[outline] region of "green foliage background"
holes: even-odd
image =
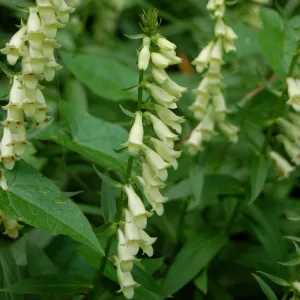
[[[8,192],[0,191],[0,208],[27,224],[18,240],[14,242],[3,236],[0,241],[0,299],[10,300],[37,299],[45,300],[74,299],[125,299],[115,292],[118,288],[114,267],[108,260],[102,277],[98,273],[108,239],[115,233],[116,225],[112,222],[118,206],[119,192],[101,180],[93,168],[93,164],[102,172],[117,180],[123,179],[128,155],[115,152],[127,138],[130,121],[120,108],[120,104],[128,110],[134,110],[137,92],[123,89],[137,84],[138,78],[136,49],[140,46],[138,41],[129,39],[124,35],[140,33],[138,16],[144,8],[157,7],[162,18],[161,33],[178,45],[178,53],[185,59],[181,69],[172,68],[172,76],[181,84],[191,89],[180,102],[179,113],[187,118],[179,148],[195,124],[188,107],[194,98],[191,90],[196,87],[201,77],[192,70],[190,63],[213,34],[213,21],[206,9],[206,0],[173,1],[169,0],[83,0],[66,27],[59,32],[58,40],[64,47],[57,52],[58,60],[65,67],[58,74],[54,82],[44,90],[48,103],[53,109],[53,121],[43,132],[33,128],[29,133],[32,144],[27,150],[24,160],[18,163],[14,171],[6,172],[9,185]],[[225,56],[224,79],[225,93],[231,113],[230,119],[241,128],[240,142],[233,146],[220,136],[215,137],[202,154],[193,158],[185,151],[179,161],[179,170],[171,172],[165,192],[169,199],[163,216],[150,218],[148,231],[150,235],[158,237],[153,258],[144,258],[135,265],[133,276],[141,284],[134,299],[158,300],[173,295],[173,299],[218,300],[243,299],[287,299],[289,288],[276,285],[255,271],[261,271],[290,281],[300,279],[296,268],[300,258],[291,242],[283,236],[300,236],[298,223],[288,220],[300,214],[299,195],[299,169],[288,179],[278,183],[273,167],[260,154],[264,139],[265,128],[269,123],[299,37],[300,6],[296,0],[280,1],[261,9],[260,24],[249,24],[249,0],[241,1],[229,1],[227,21],[238,34],[237,54]],[[3,46],[15,31],[15,26],[25,14],[22,9],[33,2],[22,0],[14,1],[0,0],[0,41]],[[9,80],[3,73],[0,77],[0,96],[5,106],[9,87]],[[286,266],[279,264],[296,258],[296,262]],[[265,90],[256,90],[263,83]],[[257,275],[260,286],[251,274]]]

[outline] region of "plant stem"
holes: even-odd
[[[279,98],[273,114],[272,117],[272,121],[276,119],[280,114],[282,110],[282,107],[285,103],[285,99],[286,87],[285,87],[281,94]],[[293,57],[287,74],[287,78],[292,76],[297,65],[298,59],[300,55],[300,44],[298,44],[297,49]],[[263,144],[261,152],[264,154],[267,152],[269,142],[273,133],[275,125],[273,124],[271,125],[270,125],[267,131],[266,137]]]
[[[105,249],[105,256],[102,258],[100,268],[95,282],[99,284],[104,273],[109,254],[115,237],[111,236],[108,240]],[[142,85],[143,79],[144,81],[144,71],[140,69],[139,78],[138,97],[137,112],[141,109],[143,97],[143,92],[144,88]],[[122,192],[121,199],[120,203],[119,203],[115,218],[115,222],[118,223],[121,221],[122,215],[122,208],[124,204],[125,196],[124,192]],[[132,167],[133,167],[134,158],[133,156],[129,156],[127,164],[126,175],[126,183],[128,183],[131,176]],[[96,294],[97,289],[95,289],[91,295],[90,299],[94,299],[93,298]],[[94,285],[97,286],[97,284]]]
[[[225,228],[225,232],[228,236],[229,235],[232,228],[234,224],[234,223],[239,215],[239,214],[244,203],[243,198],[240,198],[236,201],[238,201],[230,218]]]

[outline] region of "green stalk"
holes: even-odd
[[[96,278],[94,286],[96,287],[92,293],[90,295],[89,299],[93,299],[97,294],[97,289],[98,291],[97,285],[98,287],[104,274],[105,269],[111,249],[115,237],[111,236],[108,240],[105,249],[105,256],[102,258],[100,268]],[[140,70],[139,76],[138,95],[138,99],[137,112],[141,109],[143,97],[143,92],[144,88],[142,84],[142,83],[144,79],[144,71]],[[125,200],[125,195],[122,191],[121,200],[118,206],[117,205],[117,210],[115,218],[115,222],[118,223],[121,221],[122,215],[122,208],[124,204]],[[128,183],[131,176],[132,169],[134,160],[134,156],[129,156],[127,164],[126,175],[126,183]]]

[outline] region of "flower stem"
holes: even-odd
[[[102,278],[104,274],[105,269],[109,254],[115,237],[111,236],[108,240],[105,249],[105,256],[102,258],[100,268],[95,281],[95,287],[99,286]],[[142,84],[141,83],[143,82],[144,78],[144,71],[140,69],[139,78],[138,97],[137,112],[141,109],[143,97],[143,92],[144,88]],[[121,221],[122,215],[122,209],[124,204],[125,198],[124,192],[123,192],[118,206],[115,218],[115,222],[118,223]],[[128,183],[131,176],[132,167],[133,167],[134,158],[133,156],[129,156],[127,164],[126,175],[126,183]],[[93,299],[93,298],[96,294],[97,290],[96,288],[91,294],[89,298],[89,299]]]

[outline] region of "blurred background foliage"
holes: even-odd
[[[273,168],[269,168],[265,186],[260,186],[264,175],[257,156],[262,145],[265,127],[270,120],[277,91],[281,88],[283,76],[299,39],[300,3],[296,0],[281,0],[260,9],[251,0],[229,1],[226,20],[240,37],[236,43],[237,53],[225,56],[224,77],[224,90],[233,122],[241,127],[240,141],[233,146],[220,136],[216,136],[201,155],[192,158],[185,150],[179,162],[179,169],[170,175],[165,193],[169,198],[164,216],[150,218],[149,235],[158,236],[154,258],[144,258],[138,264],[134,273],[135,279],[142,284],[134,299],[163,299],[172,294],[174,299],[216,300],[245,299],[267,299],[251,274],[259,270],[289,280],[300,279],[295,266],[289,267],[278,264],[295,257],[294,245],[283,236],[300,236],[298,224],[287,219],[300,214],[299,195],[299,171],[294,172],[290,178],[281,182],[277,182]],[[190,62],[195,58],[199,51],[212,37],[213,21],[206,9],[206,0],[173,1],[169,0],[82,0],[68,25],[58,33],[58,41],[64,46],[57,51],[58,59],[65,68],[58,73],[54,83],[44,89],[54,120],[45,130],[31,129],[30,134],[32,144],[27,150],[24,160],[56,183],[65,196],[72,198],[86,214],[104,247],[110,231],[119,193],[101,181],[93,169],[93,165],[117,179],[123,176],[127,153],[117,153],[112,149],[120,149],[120,144],[126,141],[127,131],[131,124],[120,108],[120,104],[128,110],[135,107],[136,91],[122,90],[138,83],[137,52],[141,41],[129,39],[125,36],[140,33],[139,16],[143,9],[157,7],[162,18],[161,33],[178,46],[178,54],[184,59],[179,68],[172,69],[172,77],[191,89],[180,102],[179,112],[187,118],[182,139],[177,146],[179,150],[195,124],[188,107],[194,99],[193,91],[202,77],[195,72]],[[116,291],[115,275],[111,264],[107,264],[104,277],[95,281],[102,257],[89,247],[78,243],[65,236],[57,236],[26,226],[19,240],[13,242],[5,237],[1,237],[0,261],[2,268],[0,283],[4,287],[23,278],[44,274],[54,274],[61,281],[64,273],[81,276],[96,287],[92,297],[87,288],[77,291],[73,288],[67,296],[27,295],[8,293],[0,295],[0,299],[102,299],[124,299]],[[3,45],[14,33],[20,18],[26,17],[24,10],[33,1],[21,0],[0,0],[0,40]],[[5,105],[9,88],[9,81],[3,73],[0,77],[0,97]],[[286,291],[268,282],[280,299],[285,299]],[[281,56],[272,57],[273,50]]]

